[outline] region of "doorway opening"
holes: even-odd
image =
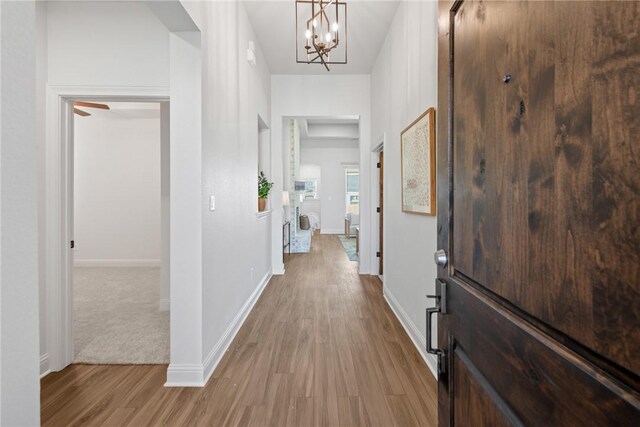
[[[140,132],[124,141],[109,142],[105,137],[112,132],[104,123],[90,138],[82,138],[90,129],[80,129],[84,125],[96,125],[104,119],[125,121],[131,115],[147,116],[159,114],[159,129],[155,130],[160,157],[156,164],[159,171],[160,189],[154,197],[159,198],[160,223],[156,242],[160,240],[160,255],[153,258],[130,258],[128,266],[135,262],[158,267],[164,284],[158,292],[159,297],[154,301],[154,310],[169,311],[169,243],[169,160],[169,97],[165,90],[135,90],[86,87],[51,87],[47,110],[51,119],[48,139],[53,142],[47,154],[47,191],[51,196],[48,201],[48,223],[53,225],[47,228],[47,273],[49,280],[47,291],[47,344],[51,371],[60,371],[78,359],[75,346],[87,345],[87,353],[96,355],[100,343],[86,339],[79,345],[74,342],[74,338],[83,336],[78,329],[88,325],[74,322],[75,318],[83,319],[82,315],[76,317],[74,302],[74,260],[78,257],[78,267],[87,267],[92,264],[106,267],[127,260],[127,250],[133,250],[140,241],[124,236],[114,247],[122,249],[118,256],[105,256],[105,245],[96,245],[101,234],[116,233],[112,226],[78,225],[79,235],[75,236],[75,213],[90,219],[94,216],[117,218],[116,212],[132,212],[138,200],[132,196],[117,205],[115,201],[107,203],[111,198],[128,193],[132,184],[131,179],[120,179],[143,167],[148,159],[136,154],[141,147],[131,145],[141,139]],[[84,203],[80,197],[76,210],[75,191],[75,163],[86,165],[81,173],[84,178],[79,188],[87,198]],[[107,330],[123,318],[107,311],[96,331]],[[87,363],[149,363],[156,362],[142,357],[125,361],[100,359],[96,356]],[[110,160],[116,152],[124,153],[117,164],[107,168],[98,169],[97,163]],[[119,299],[111,295],[90,299],[100,309],[107,305],[107,299]],[[144,327],[131,309],[128,326],[140,330]],[[121,297],[120,302],[131,304],[131,298]],[[77,162],[75,147],[79,144],[85,144],[79,149]],[[152,334],[145,334],[145,340],[153,340]],[[118,108],[119,103],[124,103],[130,108]],[[150,108],[149,103],[155,103],[156,107]],[[81,102],[91,106],[75,105]]]
[[[345,232],[344,237],[340,236],[341,242],[348,256],[351,261],[359,261],[360,245],[360,190],[360,175],[359,168],[347,167],[345,170],[344,182],[345,188]]]
[[[102,102],[98,100],[74,101],[72,188],[73,203],[71,212],[73,241],[71,278],[73,299],[73,363],[97,364],[165,364],[169,362],[169,278],[166,258],[163,269],[163,241],[167,243],[168,233],[163,239],[163,207],[163,198],[168,199],[168,186],[163,184],[163,174],[169,173],[162,160],[168,156],[168,132],[163,132],[161,102]]]
[[[360,119],[356,116],[338,116],[330,117],[308,116],[295,116],[283,118],[283,143],[283,189],[288,195],[288,206],[285,206],[285,220],[291,223],[291,253],[304,253],[312,251],[313,237],[317,233],[334,235],[336,240],[342,243],[349,260],[359,262],[356,246],[355,227],[359,227],[359,205],[360,189],[359,170],[360,148]],[[347,220],[351,222],[348,228],[344,225]],[[352,229],[351,238],[346,234]]]

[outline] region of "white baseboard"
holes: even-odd
[[[40,378],[44,377],[50,373],[50,368],[49,357],[47,353],[46,353],[40,356]]]
[[[170,309],[170,303],[169,299],[161,299],[159,302],[159,311],[169,311]]]
[[[383,287],[383,296],[407,333],[418,351],[434,376],[437,380],[437,360],[426,352],[426,339],[417,326],[411,319],[390,291]]]
[[[170,364],[167,370],[167,382],[165,383],[165,387],[204,387],[203,374],[203,364],[194,364],[190,365],[184,364]]]
[[[283,263],[274,268],[273,271],[273,275],[283,275],[285,274],[285,270],[284,263]]]
[[[344,234],[344,228],[338,229],[329,229],[321,228],[320,233],[321,234],[336,234],[340,235]]]
[[[160,267],[162,262],[158,259],[74,259],[74,266],[77,267]]]
[[[222,336],[213,347],[204,361],[203,365],[181,365],[171,364],[167,371],[167,380],[166,387],[204,387],[208,381],[249,314],[269,282],[273,275],[270,270],[264,276],[254,291],[247,300],[236,315]]]

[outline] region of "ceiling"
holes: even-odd
[[[297,64],[295,54],[295,0],[250,0],[244,2],[251,23],[272,74],[327,74],[326,68],[319,64]],[[347,0],[348,63],[344,65],[335,64],[330,66],[332,74],[369,74],[380,50],[399,4],[398,0],[393,1],[381,0]]]
[[[359,144],[359,118],[350,116],[342,117],[295,117],[299,125],[301,146],[309,148],[358,148]]]

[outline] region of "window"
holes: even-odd
[[[359,214],[359,170],[351,169],[346,170],[346,175],[345,179],[346,183],[346,213]]]

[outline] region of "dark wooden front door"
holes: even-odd
[[[448,254],[448,265],[439,267],[439,276],[446,284],[446,314],[439,314],[438,346],[445,351],[445,369],[439,380],[439,413],[441,426],[523,425],[542,426],[605,426],[640,425],[640,2],[589,1],[585,2],[502,2],[466,0],[440,3],[438,151],[438,244]]]

